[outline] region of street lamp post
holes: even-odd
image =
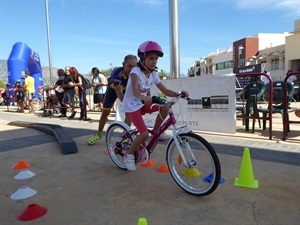
[[[50,41],[51,43],[50,36],[49,20],[48,11],[48,0],[45,0],[45,4],[46,18],[47,34],[48,50],[49,65],[50,79],[50,83],[51,81],[53,76],[52,71],[52,61],[51,50],[51,46]]]

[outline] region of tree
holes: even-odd
[[[6,84],[1,80],[0,81],[0,88],[4,88],[5,89],[6,88]]]
[[[161,79],[167,79],[167,75],[165,71],[162,69],[161,69],[159,73],[160,80]]]
[[[112,67],[110,68],[109,68],[105,70],[101,70],[101,72],[105,77],[109,77],[113,69]]]

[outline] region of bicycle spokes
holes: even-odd
[[[130,129],[124,124],[115,123],[110,126],[109,127],[106,136],[106,144],[108,151],[109,149],[109,154],[113,162],[121,169],[126,169],[123,159],[124,154],[128,151],[132,143],[132,136],[130,136]]]
[[[119,142],[118,141],[114,147],[113,145],[115,154],[120,154],[118,155],[124,156],[125,153],[127,153],[125,152],[129,150],[131,143],[130,139],[128,138],[126,138],[126,139]]]
[[[177,158],[178,163],[183,163],[184,166],[188,168],[195,166],[197,163],[197,161],[190,146],[189,141],[185,136],[185,138],[181,138],[178,136],[177,135],[175,142],[179,154]],[[186,155],[184,155],[182,148],[186,149]]]
[[[185,134],[180,134],[174,139],[170,140],[167,147],[167,162],[169,167],[170,173],[177,184],[185,191],[189,193],[194,195],[201,196],[207,195],[213,192],[217,187],[219,183],[221,174],[221,170],[219,161],[217,156],[214,150],[210,144],[204,139],[198,135],[191,133],[183,133]],[[209,177],[210,174],[213,174],[213,176]]]

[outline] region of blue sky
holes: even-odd
[[[161,44],[165,54],[163,58],[158,61],[158,68],[170,72],[170,41],[169,0],[48,0],[49,14],[52,62],[52,67],[63,68],[67,65],[75,66],[83,75],[89,73],[92,67],[97,66],[100,70],[121,65],[123,59],[126,54],[135,54],[139,45],[146,40],[152,40]],[[194,61],[209,54],[217,49],[224,50],[230,47],[234,41],[259,33],[280,33],[293,31],[295,20],[300,18],[300,0],[178,0],[178,8],[180,72],[185,74]],[[46,18],[45,0],[1,0],[0,5],[0,59],[8,59],[13,46],[17,42],[23,42],[40,55],[42,65],[49,66]]]

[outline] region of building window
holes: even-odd
[[[233,60],[219,63],[216,64],[216,70],[221,70],[231,68],[233,68],[233,61],[231,61]]]
[[[273,58],[275,59],[271,59],[270,62],[270,68],[271,72],[273,70],[279,70],[279,58]]]
[[[245,64],[245,58],[239,58],[239,67],[246,65]]]

